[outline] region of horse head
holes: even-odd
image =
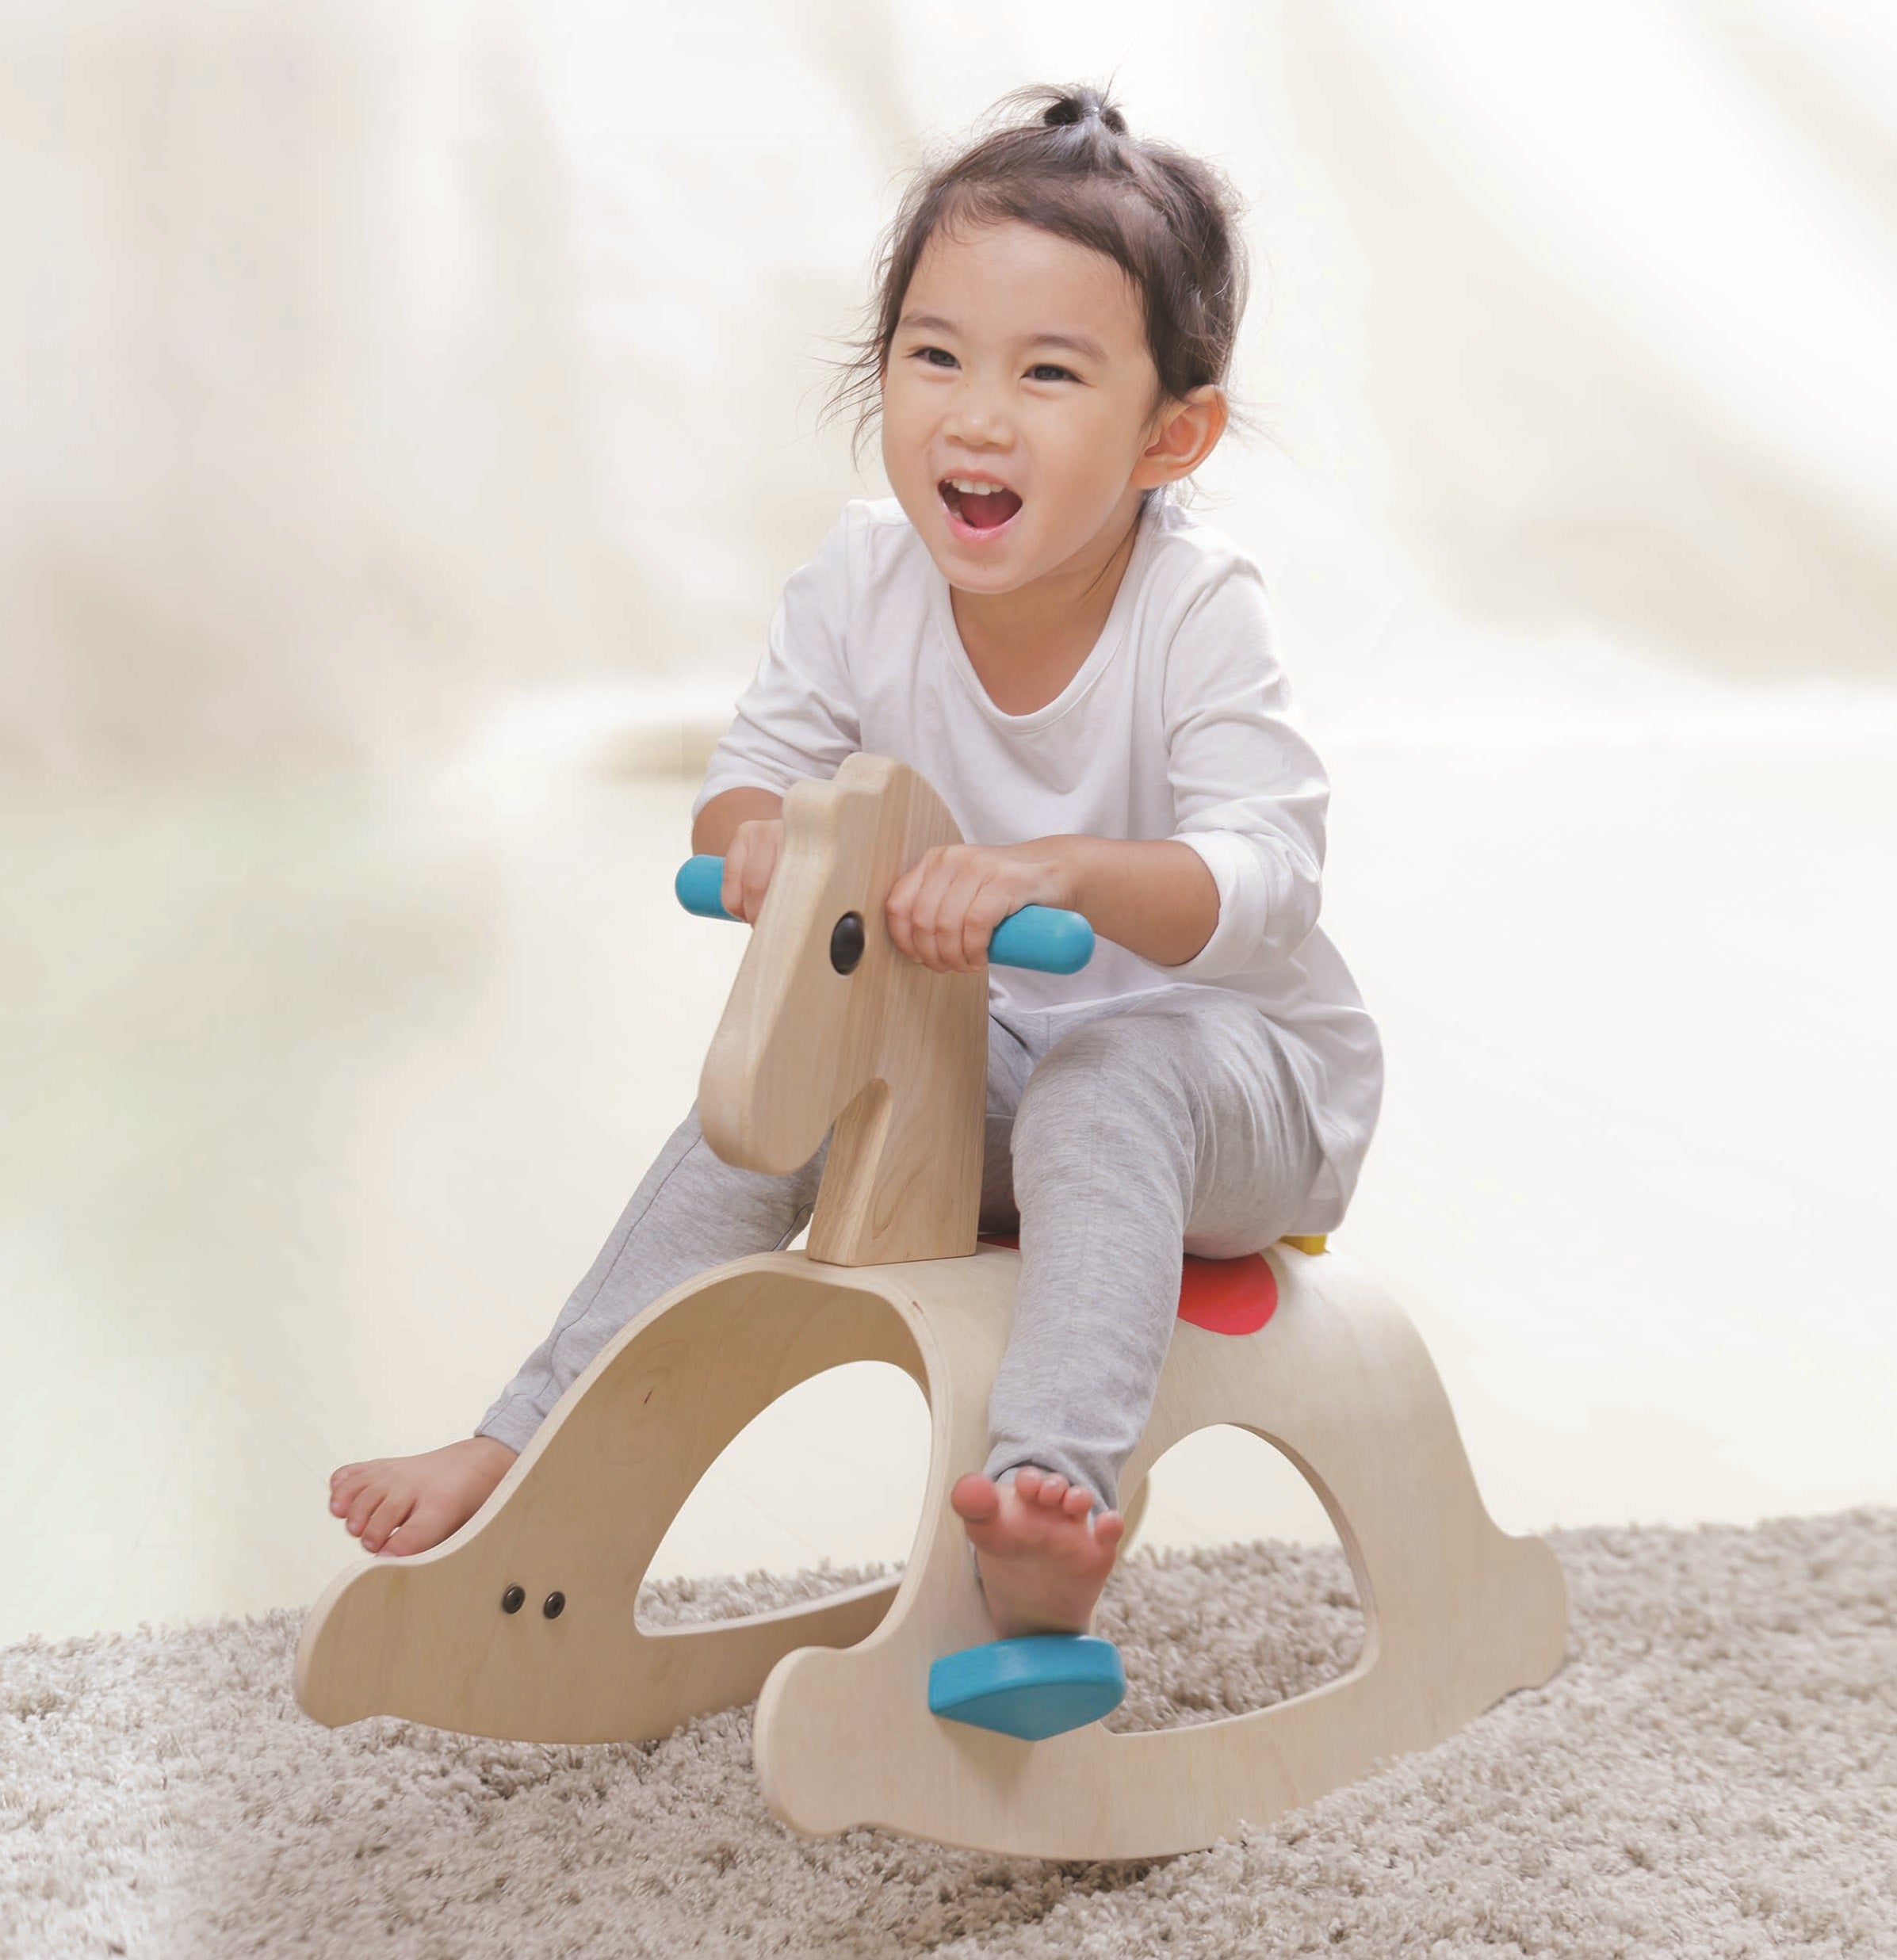
[[[893,884],[931,846],[962,841],[947,808],[919,774],[889,758],[852,755],[829,781],[799,781],[785,797],[783,849],[702,1075],[698,1110],[706,1140],[729,1163],[783,1175],[809,1161],[835,1126],[809,1240],[810,1256],[844,1266],[972,1253],[980,1189],[987,988],[984,972],[938,974],[899,953],[887,932],[884,907]]]

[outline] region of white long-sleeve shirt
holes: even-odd
[[[1190,961],[1165,968],[1103,939],[1088,968],[1070,976],[991,967],[991,1004],[1038,1013],[1182,984],[1217,984],[1253,997],[1284,1035],[1322,1146],[1325,1167],[1295,1231],[1324,1233],[1341,1222],[1377,1121],[1383,1079],[1380,1038],[1346,965],[1318,923],[1329,785],[1321,761],[1298,729],[1287,680],[1272,652],[1268,599],[1260,570],[1231,541],[1165,500],[1149,504],[1109,617],[1087,659],[1055,700],[1024,716],[1005,713],[989,698],[962,644],[946,581],[895,499],[851,501],[813,558],[786,583],[760,663],[712,758],[693,814],[721,793],[744,785],[782,793],[799,778],[828,778],[851,752],[883,754],[912,765],[933,785],[968,841],[1002,845],[1061,834],[1180,841],[1199,853],[1217,882],[1220,911],[1211,938]]]

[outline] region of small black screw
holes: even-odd
[[[522,1587],[516,1584],[509,1586],[503,1593],[501,1603],[503,1612],[511,1614],[519,1610],[524,1603],[526,1595]]]
[[[554,1591],[548,1595],[543,1605],[543,1612],[549,1619],[557,1618],[564,1610],[566,1603],[564,1591]]]
[[[840,975],[847,975],[853,971],[862,958],[866,944],[863,921],[859,914],[852,911],[843,915],[833,927],[830,945],[830,959],[834,969]]]

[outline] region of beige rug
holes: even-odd
[[[576,1955],[1082,1956],[1360,1954],[1631,1956],[1897,1955],[1897,1511],[1865,1511],[1742,1528],[1583,1530],[1554,1534],[1574,1607],[1569,1664],[1547,1689],[1515,1695],[1441,1748],[1205,1853],[1145,1865],[1062,1866],[950,1851],[870,1832],[806,1842],[764,1812],[749,1767],[748,1710],[702,1721],[662,1744],[572,1748],[489,1744],[383,1718],[333,1733],[303,1718],[289,1690],[299,1612],[173,1632],[25,1645],[0,1652],[0,1954],[38,1960],[123,1954],[140,1960],[266,1955],[564,1960]],[[1121,1641],[1136,1688],[1124,1725],[1210,1718],[1298,1691],[1348,1667],[1362,1630],[1341,1553],[1264,1544],[1199,1555],[1137,1553],[1115,1584],[1103,1630]],[[675,1618],[807,1595],[843,1575],[667,1587],[659,1603]]]

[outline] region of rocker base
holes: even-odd
[[[1124,1668],[1114,1644],[1088,1635],[1046,1634],[993,1641],[943,1656],[931,1665],[928,1701],[931,1714],[1025,1740],[1037,1741],[1098,1721],[1121,1704],[1127,1691]]]

